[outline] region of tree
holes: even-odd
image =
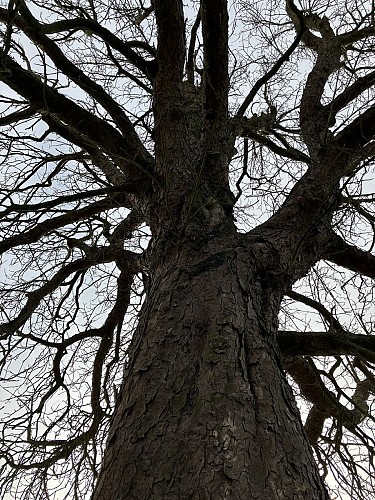
[[[369,498],[373,490],[374,420],[372,415],[375,355],[373,298],[375,197],[373,183],[375,148],[374,57],[374,9],[371,1],[323,2],[278,2],[153,0],[149,6],[140,1],[12,0],[0,9],[3,45],[1,51],[2,230],[1,349],[2,404],[1,491],[24,498],[83,498],[93,491],[93,499],[328,499],[328,487],[352,498]]]

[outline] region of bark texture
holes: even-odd
[[[160,252],[151,287],[134,340],[121,394],[109,436],[105,461],[94,496],[94,500],[151,499],[328,499],[319,476],[289,387],[280,364],[276,338],[278,309],[282,293],[282,284],[276,282],[272,285],[260,265],[271,258],[266,245],[237,234],[228,225],[222,228],[222,234],[201,234],[196,240],[165,248]]]
[[[312,234],[313,244],[296,229],[296,220],[309,226],[317,215],[314,191],[315,209],[286,205],[280,215],[247,235],[240,235],[233,224],[232,213],[234,198],[229,188],[228,167],[234,143],[228,116],[228,18],[226,1],[202,0],[201,7],[204,65],[201,88],[183,80],[185,47],[182,2],[174,0],[155,0],[155,17],[158,24],[158,69],[154,89],[155,137],[155,170],[157,178],[150,201],[150,225],[154,240],[151,256],[151,285],[132,344],[123,384],[109,435],[104,462],[93,500],[198,499],[327,499],[327,494],[320,478],[291,392],[279,361],[277,337],[277,316],[284,291],[315,262],[317,238]],[[306,189],[302,183],[293,196],[306,201]]]
[[[0,373],[10,389],[9,405],[16,398],[21,412],[0,428],[0,471],[14,470],[11,479],[0,477],[0,495],[11,483],[23,498],[50,498],[48,475],[59,476],[54,490],[59,491],[62,471],[75,474],[74,495],[85,495],[91,483],[87,470],[96,471],[100,454],[89,453],[102,438],[112,402],[109,389],[117,378],[117,364],[124,361],[124,380],[116,404],[102,467],[93,500],[198,499],[328,499],[309,445],[314,444],[322,468],[327,468],[357,498],[367,498],[373,484],[370,473],[365,477],[361,449],[350,451],[358,442],[372,462],[371,434],[356,427],[371,428],[370,413],[375,384],[372,364],[375,359],[371,286],[353,277],[335,295],[333,286],[343,281],[315,265],[324,259],[364,277],[375,278],[373,194],[370,185],[375,154],[374,72],[371,62],[375,34],[371,2],[344,3],[333,10],[321,0],[301,11],[293,0],[286,0],[286,9],[263,2],[252,3],[223,0],[163,0],[111,2],[49,0],[41,11],[32,0],[15,0],[1,8],[0,82],[13,92],[0,98],[1,159],[0,226],[5,234],[0,249],[6,269],[1,275]],[[327,331],[278,332],[278,315],[284,295],[316,311]],[[121,327],[132,310],[132,290],[140,295],[139,274],[149,276],[141,317],[126,359],[120,357],[127,344],[127,329]],[[311,407],[304,429],[282,367],[288,372]],[[311,271],[313,289],[308,297],[291,288]],[[309,356],[351,356],[318,369]],[[237,200],[240,215],[253,230],[241,235],[232,220]],[[283,311],[285,328],[310,327],[310,320],[289,321],[289,305]],[[360,336],[339,324],[348,311],[355,314],[344,324],[363,329]],[[39,486],[19,475],[34,469]],[[152,237],[146,250],[141,239],[145,225]],[[19,397],[16,379],[22,373],[25,389]],[[357,289],[358,307],[350,297],[351,286]],[[96,298],[86,305],[89,286]],[[66,399],[54,405],[62,390]],[[91,363],[91,388],[86,387]],[[70,465],[59,466],[68,457]]]

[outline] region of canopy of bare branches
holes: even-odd
[[[83,498],[92,490],[99,468],[137,317],[152,280],[153,252],[157,243],[183,231],[192,239],[191,221],[210,212],[211,229],[224,214],[233,219],[240,233],[282,249],[272,275],[288,284],[279,313],[278,341],[285,369],[300,406],[306,432],[326,483],[342,498],[370,498],[374,490],[375,415],[374,406],[375,379],[374,300],[375,258],[375,12],[372,0],[227,1],[47,0],[2,0],[0,10],[0,197],[1,203],[0,338],[1,416],[0,439],[0,495],[9,490],[14,498]]]

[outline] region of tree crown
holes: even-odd
[[[237,231],[268,245],[277,256],[266,276],[285,282],[285,296],[280,312],[279,346],[296,394],[304,401],[305,427],[323,474],[336,478],[344,492],[365,499],[373,487],[370,469],[373,456],[373,406],[375,344],[373,340],[374,204],[375,105],[374,100],[374,12],[372,2],[280,2],[152,0],[150,4],[133,0],[124,2],[52,0],[42,1],[15,0],[0,8],[2,46],[0,55],[1,109],[1,256],[1,367],[3,411],[0,491],[11,487],[25,498],[50,494],[67,484],[83,498],[95,478],[136,318],[150,281],[156,255],[185,238],[207,238]]]

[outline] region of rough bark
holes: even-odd
[[[337,422],[337,434],[327,434],[339,453],[342,426],[351,431],[367,416],[375,379],[364,361],[375,361],[372,336],[352,334],[341,326],[334,310],[290,288],[323,258],[366,277],[375,278],[375,256],[345,241],[336,222],[345,203],[374,225],[373,212],[362,207],[374,199],[341,192],[374,155],[375,107],[371,100],[375,72],[358,65],[358,55],[372,49],[355,45],[375,36],[370,14],[353,15],[346,33],[343,20],[337,33],[327,17],[311,9],[300,11],[292,0],[286,0],[286,9],[297,33],[287,46],[288,20],[278,21],[272,35],[262,33],[264,56],[245,42],[238,62],[228,43],[239,25],[252,35],[251,30],[263,32],[261,9],[237,18],[227,0],[202,0],[192,29],[184,0],[151,0],[148,7],[133,10],[130,2],[98,16],[90,2],[90,9],[55,1],[59,15],[51,21],[29,9],[27,0],[16,0],[0,10],[5,45],[1,48],[0,80],[22,99],[4,99],[0,126],[10,125],[4,178],[11,181],[3,193],[1,220],[8,236],[0,244],[0,254],[30,245],[30,266],[56,251],[57,271],[9,288],[9,304],[19,306],[12,296],[19,289],[26,303],[0,326],[5,339],[16,337],[56,350],[50,387],[35,390],[25,406],[32,409],[26,418],[28,439],[48,401],[64,383],[66,350],[88,338],[101,338],[93,365],[91,398],[92,425],[79,433],[68,410],[39,441],[27,439],[38,467],[46,469],[71,454],[78,479],[85,466],[74,461],[76,448],[94,440],[101,420],[110,410],[109,380],[118,380],[112,368],[121,358],[120,339],[135,274],[150,274],[143,308],[126,363],[122,388],[117,401],[102,468],[93,499],[328,499],[308,442],[318,443],[329,417]],[[240,199],[246,177],[247,189],[276,195],[268,220],[245,235],[239,234],[232,221],[235,199],[228,174],[237,136],[244,138],[242,173],[237,178],[238,160],[231,171]],[[120,272],[115,303],[101,327],[96,327],[96,304],[91,315],[79,302],[86,270],[103,263],[115,263]],[[356,357],[347,370],[353,380],[353,410],[337,402],[345,390],[329,391],[313,362],[302,356],[339,354]],[[317,311],[329,327],[328,332],[279,332],[277,319],[284,294]],[[293,53],[302,43],[316,56],[306,79],[293,74]],[[300,392],[312,406],[304,431],[283,367],[299,386]],[[133,242],[142,223],[148,226],[153,239],[145,251],[133,250]],[[61,314],[75,291],[75,313],[58,341]],[[134,92],[124,84],[124,76],[141,89],[139,106],[127,114]],[[68,421],[71,439],[46,441],[44,436],[62,428]],[[61,145],[55,136],[73,145],[68,154],[50,155],[51,143],[60,152]],[[12,469],[28,470],[34,467],[22,452],[21,466],[5,457]],[[40,321],[38,309],[44,299],[54,322]],[[100,212],[116,209],[132,210],[124,221]],[[88,43],[72,55],[77,29]],[[283,160],[292,159],[305,164],[299,175]],[[351,458],[348,469],[354,482],[362,475]],[[250,165],[251,143],[254,161],[263,158],[259,174]],[[82,332],[74,333],[81,324],[80,309],[89,321]],[[28,321],[33,317],[39,334],[29,333]],[[20,155],[25,149],[25,169],[18,170]],[[65,92],[65,80],[80,92]],[[143,29],[139,23],[153,15],[148,28]],[[140,38],[133,41],[133,25],[138,26]],[[67,161],[81,161],[77,173]],[[39,241],[47,254],[34,250]],[[242,89],[251,86],[241,104]],[[112,300],[110,284],[104,302]],[[334,96],[330,85],[337,74]],[[285,185],[280,176],[285,174],[291,179]],[[300,83],[287,90],[289,80]],[[41,181],[29,187],[32,176]],[[47,130],[39,137],[40,122]],[[246,218],[256,215],[247,207]],[[269,157],[272,167],[263,169]],[[239,109],[230,114],[229,104]],[[82,422],[88,421],[84,406]],[[39,396],[42,402],[32,411]],[[254,83],[259,70],[264,74]]]
[[[233,196],[229,191],[228,166],[233,141],[228,124],[227,16],[226,2],[202,1],[202,33],[204,44],[204,67],[201,89],[183,81],[183,64],[185,51],[182,2],[174,0],[155,0],[155,14],[158,25],[158,68],[154,90],[156,183],[150,204],[150,225],[154,240],[151,256],[151,287],[145,301],[131,349],[121,392],[109,434],[104,462],[93,500],[152,499],[328,499],[320,477],[292,395],[279,360],[277,316],[284,290],[315,263],[317,239],[305,237],[302,244],[295,222],[297,217],[307,228],[316,215],[316,191],[314,185],[314,209],[286,205],[280,216],[247,236],[238,234],[232,220]],[[300,188],[305,202],[309,176]],[[297,188],[295,198],[302,196]],[[175,50],[170,50],[173,39]],[[223,64],[217,65],[218,56]]]
[[[93,498],[97,500],[144,499],[328,499],[320,478],[289,387],[280,364],[277,346],[277,314],[282,293],[281,286],[272,286],[260,270],[259,262],[270,257],[260,243],[248,244],[244,238],[233,231],[230,237],[230,225],[222,228],[222,234],[200,236],[197,240],[171,246],[160,251],[151,289],[143,308],[139,326],[135,335],[120,397],[109,435],[104,465]]]

